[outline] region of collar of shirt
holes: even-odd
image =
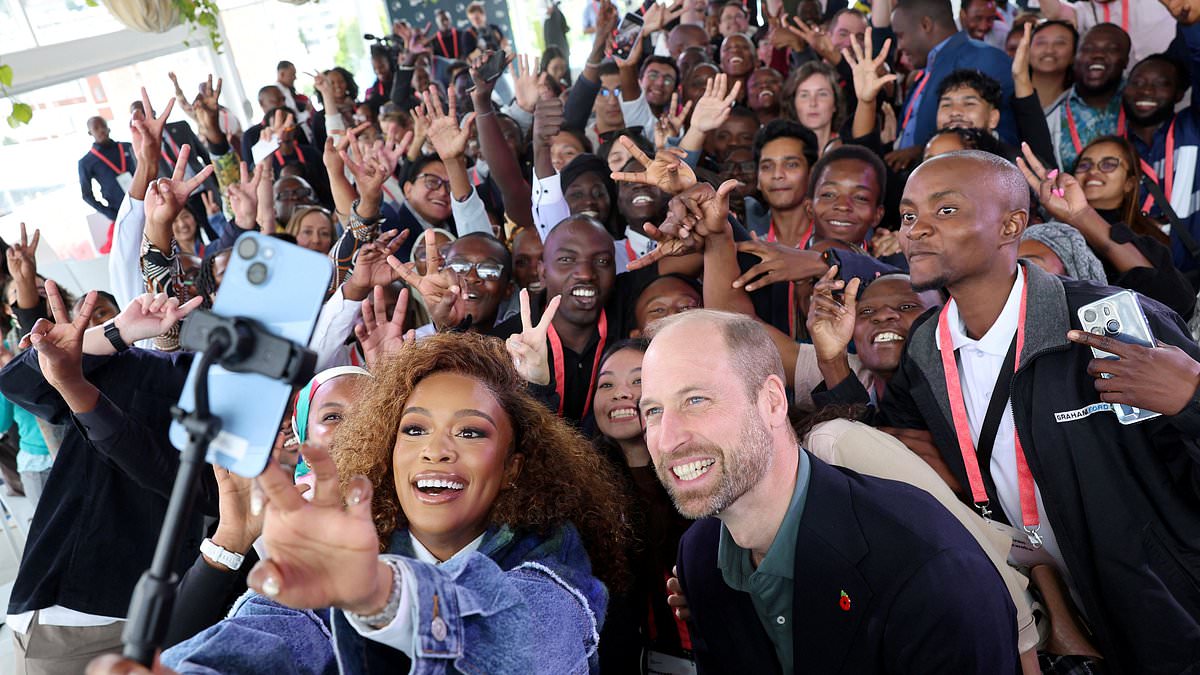
[[[643,234],[636,231],[628,225],[625,230],[626,239],[632,246],[636,255],[639,257],[644,256],[656,247],[656,242]]]
[[[737,590],[747,591],[751,588],[750,580],[753,575],[763,574],[793,580],[795,571],[795,554],[798,529],[805,505],[811,468],[807,452],[800,450],[796,476],[796,481],[787,512],[766,554],[756,570],[752,564],[750,551],[739,546],[723,523],[718,548],[718,566],[727,585]]]
[[[929,51],[926,65],[924,69],[927,72],[931,70],[937,55],[943,50],[948,43],[954,36],[953,34],[940,42]]]
[[[435,229],[438,226],[431,223],[426,220],[414,209],[405,201],[404,206],[411,214],[421,226],[423,230]]]
[[[1007,355],[1018,326],[1021,298],[1025,283],[1023,269],[1018,265],[1017,276],[1003,309],[987,333],[978,340],[974,340],[967,335],[965,326],[958,312],[957,302],[952,299],[949,309],[949,330],[953,349],[957,350],[963,347],[972,345],[983,352],[1002,359]],[[939,339],[938,349],[943,349]]]
[[[482,534],[457,552],[449,559],[445,561],[438,560],[410,531],[409,535],[415,556],[420,561],[434,565],[440,565],[470,554],[478,550],[482,543],[484,534]]]

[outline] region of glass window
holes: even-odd
[[[20,6],[16,0],[0,0],[0,53],[10,53],[32,48],[36,46]]]

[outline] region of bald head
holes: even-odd
[[[577,213],[562,220],[550,230],[544,242],[544,259],[549,260],[552,256],[552,252],[561,246],[563,241],[582,236],[587,238],[608,239],[615,252],[615,243],[612,243],[612,237],[603,224],[592,216]]]
[[[680,24],[671,30],[667,39],[668,50],[672,58],[677,59],[682,52],[689,47],[706,47],[709,41],[707,34],[701,26],[690,24]]]
[[[1019,169],[1011,162],[997,155],[979,150],[960,150],[939,155],[922,163],[916,171],[943,163],[950,163],[968,173],[959,174],[973,177],[971,183],[985,188],[989,199],[995,200],[1003,205],[1006,210],[1030,210],[1030,198],[1028,184]]]
[[[651,345],[646,358],[651,359],[651,352],[671,353],[702,352],[706,358],[719,362],[741,378],[745,390],[751,399],[755,399],[768,377],[774,375],[784,384],[786,377],[781,358],[768,333],[758,321],[746,315],[707,309],[693,309],[650,323],[646,332],[651,339]]]

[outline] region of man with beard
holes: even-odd
[[[1130,139],[1144,163],[1143,172],[1156,181],[1193,239],[1200,239],[1200,211],[1195,210],[1193,196],[1197,189],[1196,176],[1200,158],[1187,165],[1177,164],[1175,158],[1183,156],[1196,157],[1200,138],[1200,81],[1200,25],[1193,25],[1178,29],[1194,57],[1191,67],[1193,97],[1190,105],[1177,113],[1174,107],[1182,100],[1189,83],[1180,64],[1163,55],[1151,56],[1137,64],[1132,71],[1123,93],[1123,106],[1126,116]],[[1175,266],[1185,272],[1200,269],[1200,261],[1182,242],[1178,232],[1172,227],[1172,250]],[[1161,205],[1155,204],[1155,212],[1164,213]],[[1181,194],[1181,199],[1174,199],[1173,194]]]
[[[783,85],[783,79],[779,72],[772,68],[766,66],[755,69],[747,81],[748,94],[747,103],[748,107],[756,113],[760,127],[780,117],[780,96]]]
[[[1071,172],[1081,150],[1095,138],[1120,132],[1122,114],[1120,90],[1123,73],[1128,63],[1131,45],[1129,37],[1120,27],[1112,24],[1100,24],[1088,31],[1080,41],[1074,64],[1074,85],[1061,104],[1049,113],[1046,118],[1055,151],[1056,164],[1066,170]]]
[[[647,236],[642,226],[647,223],[656,224],[662,222],[669,197],[660,188],[644,183],[617,181],[618,193],[617,205],[619,213],[626,224],[624,232],[626,238],[616,242],[616,263],[618,272],[624,272],[629,262],[646,255],[656,246],[655,242]],[[645,171],[647,167],[638,158],[632,158],[622,167],[622,171],[628,173]]]
[[[727,75],[730,88],[736,82],[741,82],[739,101],[745,101],[747,79],[755,67],[754,46],[750,39],[740,34],[725,38],[719,50],[720,70]]]
[[[658,323],[643,363],[640,409],[646,424],[646,442],[658,474],[681,514],[698,520],[682,538],[676,571],[690,608],[694,651],[701,672],[938,673],[1014,673],[1017,655],[1015,610],[1000,575],[971,535],[927,493],[904,484],[876,479],[826,464],[801,448],[789,421],[782,362],[764,329],[753,318],[696,308]],[[725,201],[715,194],[702,205],[705,220],[726,218]]]

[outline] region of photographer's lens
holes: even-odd
[[[258,250],[258,245],[256,240],[252,237],[244,237],[239,242],[237,246],[238,255],[245,259],[250,259],[254,257]]]
[[[268,268],[264,263],[256,262],[250,266],[247,272],[247,280],[253,285],[260,285],[265,282],[267,278]]]
[[[1109,319],[1105,325],[1106,332],[1110,334],[1116,334],[1120,332],[1121,326],[1120,322],[1116,319]]]

